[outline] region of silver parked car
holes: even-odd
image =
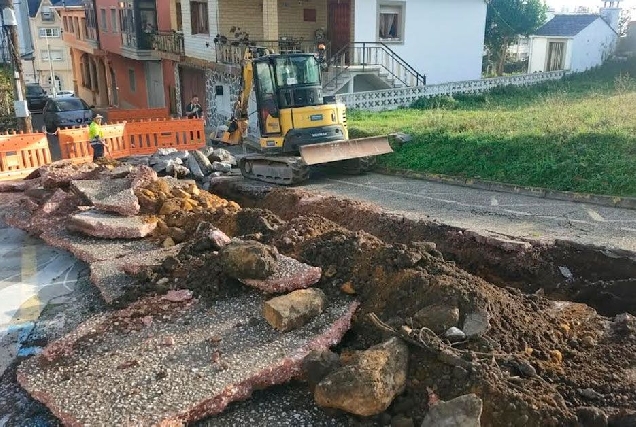
[[[95,106],[89,106],[85,101],[80,98],[72,97],[66,98],[49,98],[43,110],[43,118],[45,130],[51,133],[55,132],[59,128],[63,128],[84,125],[90,123],[95,115],[92,109]]]

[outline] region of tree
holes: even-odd
[[[631,21],[631,11],[627,9],[623,9],[620,16],[618,24],[618,31],[620,36],[622,37],[627,35],[628,28]]]
[[[496,64],[497,75],[502,75],[507,55],[507,48],[520,36],[528,36],[541,26],[546,20],[547,7],[542,0],[486,0],[488,4],[485,37],[485,43],[490,57]]]

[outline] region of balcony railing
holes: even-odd
[[[151,50],[153,47],[153,34],[149,33],[132,31],[124,31],[121,33],[122,41],[122,45],[131,49],[140,50]]]
[[[254,48],[264,54],[267,50],[273,53],[317,53],[319,43],[325,44],[326,50],[326,56],[329,57],[329,42],[308,41],[304,40],[287,38],[282,38],[276,41],[243,41],[239,42],[231,41],[217,41],[215,45],[216,47],[217,61],[222,63],[233,64],[239,64],[243,58],[246,48]]]
[[[152,46],[154,50],[180,56],[185,56],[184,38],[184,34],[173,31],[158,31],[154,34]]]

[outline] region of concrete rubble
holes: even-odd
[[[173,148],[161,149],[144,161],[151,167],[161,176],[171,176],[177,178],[192,178],[204,182],[212,178],[219,177],[225,175],[232,174],[234,167],[238,165],[235,157],[226,150],[222,148],[206,147],[200,150],[180,151]]]
[[[43,352],[22,364],[18,371],[18,381],[32,396],[45,404],[66,425],[189,422],[222,412],[231,401],[248,398],[253,389],[287,382],[301,375],[303,358],[312,351],[323,351],[338,343],[348,329],[357,304],[347,296],[310,305],[311,316],[297,316],[273,328],[262,314],[266,294],[306,288],[321,279],[321,269],[304,264],[260,243],[231,239],[217,228],[204,221],[195,221],[196,227],[189,230],[199,246],[209,244],[204,250],[220,250],[227,260],[227,277],[238,279],[235,286],[248,285],[240,296],[211,303],[198,301],[187,289],[167,291],[164,296],[145,296],[132,303],[119,301],[138,286],[137,275],[165,265],[185,248],[185,243],[162,248],[163,237],[181,229],[180,242],[188,238],[188,225],[174,228],[185,203],[202,212],[231,212],[239,207],[199,189],[191,183],[161,178],[143,165],[132,168],[87,167],[89,174],[64,173],[64,168],[54,164],[52,173],[43,168],[37,176],[19,185],[5,185],[0,189],[11,192],[31,190],[32,196],[17,199],[6,219],[9,224],[28,230],[52,245],[66,249],[90,264],[90,277],[106,303],[126,307],[122,310],[96,316],[70,334],[46,346]],[[165,209],[167,203],[179,204],[176,210]],[[47,177],[48,189],[42,186],[43,177]]]

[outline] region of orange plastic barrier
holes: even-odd
[[[19,133],[13,133],[11,134],[0,134],[0,179],[15,179],[24,177],[39,167],[51,162],[51,156],[46,135],[42,133],[31,133],[27,134]]]
[[[106,119],[108,123],[115,123],[125,121],[133,121],[153,119],[165,119],[170,118],[169,108],[165,107],[165,108],[135,109],[108,109],[106,113]]]
[[[104,137],[109,149],[105,154],[113,158],[121,158],[133,155],[146,155],[154,153],[159,149],[172,147],[181,150],[189,150],[203,148],[206,144],[206,139],[203,119],[167,119],[103,125]],[[90,161],[93,154],[88,137],[88,127],[59,130],[58,134],[61,148],[62,158],[80,162]]]

